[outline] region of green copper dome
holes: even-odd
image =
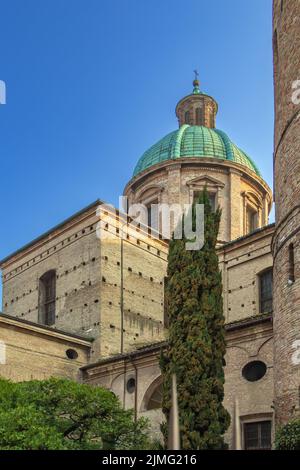
[[[133,176],[137,175],[141,172],[156,164],[170,160],[175,160],[180,158],[193,157],[199,158],[208,157],[224,160],[232,161],[248,168],[260,176],[260,172],[254,163],[247,154],[238,148],[223,131],[202,126],[184,124],[177,130],[170,133],[160,140],[146,151],[139,160],[134,170]]]

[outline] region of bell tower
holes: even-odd
[[[273,43],[274,65],[275,105],[274,169],[275,202],[276,208],[276,228],[272,248],[274,260],[274,292],[273,296],[274,328],[274,401],[275,415],[277,424],[282,424],[300,415],[300,98],[300,0],[273,0]]]

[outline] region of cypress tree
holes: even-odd
[[[186,239],[170,241],[167,277],[165,291],[166,310],[169,323],[169,334],[168,347],[161,355],[160,364],[163,377],[163,411],[168,422],[171,403],[171,377],[175,372],[177,380],[179,419],[182,449],[221,449],[225,447],[223,436],[230,423],[230,417],[223,405],[224,391],[224,358],[226,350],[222,294],[222,282],[216,250],[216,245],[221,213],[220,209],[212,211],[206,188],[197,202],[204,204],[204,245],[201,250],[186,251]],[[167,425],[161,427],[167,443]],[[195,224],[195,206],[193,206],[193,224]]]

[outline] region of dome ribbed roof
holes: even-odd
[[[253,171],[260,176],[260,172],[254,163],[247,154],[238,148],[223,131],[202,126],[192,126],[184,124],[177,130],[170,133],[164,137],[146,151],[139,160],[134,170],[133,176],[135,176],[144,170],[156,164],[166,161],[189,157],[198,158],[209,157],[224,160],[229,160],[244,166]]]

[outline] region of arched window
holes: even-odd
[[[260,274],[259,278],[260,296],[260,313],[268,313],[272,312],[273,290],[273,277],[272,268],[267,270]]]
[[[197,108],[196,109],[196,125],[203,125],[203,108],[199,107]]]
[[[185,122],[186,124],[190,124],[190,111],[186,111],[185,114]]]
[[[292,242],[289,246],[289,281],[292,283],[296,282],[295,281],[295,271],[294,252],[294,246]]]
[[[162,408],[162,400],[163,394],[162,387],[162,383],[158,385],[153,392],[148,402],[147,409],[148,410],[150,410]]]
[[[55,323],[55,315],[56,293],[56,274],[55,269],[47,272],[40,278],[39,283],[39,322],[46,325],[50,326]]]

